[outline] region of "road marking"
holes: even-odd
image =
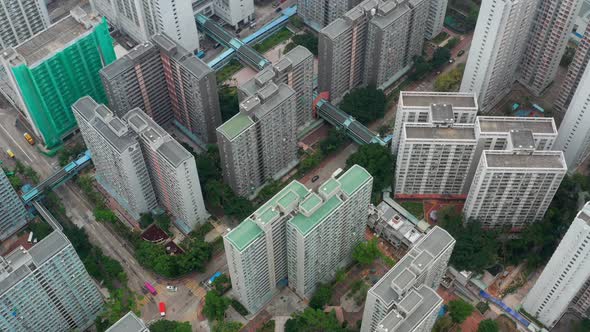
[[[6,129],[0,122],[0,126],[7,135],[14,143],[23,153],[29,160],[31,162],[33,162],[33,160],[16,141],[10,134]]]

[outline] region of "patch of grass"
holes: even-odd
[[[218,84],[220,84],[228,80],[236,73],[243,68],[243,66],[238,60],[232,59],[230,62],[218,71],[217,70],[216,76]]]
[[[423,208],[424,210],[423,204],[422,202],[418,202],[406,201],[399,204],[403,207],[409,212],[416,217],[416,218],[421,219],[424,217],[424,213]]]
[[[432,40],[435,44],[439,44],[445,40],[449,37],[449,34],[443,31],[440,33],[434,38]]]
[[[292,37],[293,33],[285,27],[270,37],[262,41],[261,43],[254,45],[254,49],[260,53],[264,53],[278,45],[284,41]]]
[[[387,267],[392,268],[396,263],[396,261],[390,257],[384,254],[381,254],[381,257],[383,261]]]

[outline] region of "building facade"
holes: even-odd
[[[289,286],[303,297],[309,297],[319,282],[325,282],[331,280],[337,267],[348,262],[354,245],[362,241],[367,217],[372,187],[372,176],[360,166],[356,165],[338,177],[334,175],[321,186],[316,194],[297,181],[292,182],[246,219],[237,227],[224,236],[224,244],[233,288],[242,302],[251,313],[258,312],[278,291],[279,287]],[[323,246],[319,236],[325,237]],[[326,246],[326,239],[331,242]]]
[[[129,110],[136,108],[142,109],[161,126],[176,125],[187,135],[202,144],[216,142],[215,128],[221,124],[221,118],[215,73],[203,62],[164,34],[157,34],[152,37],[150,42],[146,42],[139,45],[126,55],[101,70],[100,73],[110,106],[119,117],[123,117]]]
[[[527,39],[528,45],[521,63],[519,81],[535,95],[538,96],[551,84],[557,73],[562,56],[564,53],[572,31],[576,17],[582,4],[581,0],[539,0],[530,34]]]
[[[246,24],[253,20],[255,11],[254,0],[214,0],[214,6],[215,14],[221,18],[230,25],[237,29],[240,24]]]
[[[568,68],[568,71],[557,99],[554,106],[555,111],[562,114],[565,114],[581,81],[588,64],[590,61],[590,25],[588,25],[581,40],[578,44],[574,58]]]
[[[413,56],[421,54],[424,34],[430,2],[423,0],[389,1],[365,0],[346,13],[342,18],[337,19],[320,31],[319,38],[319,58],[318,91],[323,92],[328,92],[330,99],[333,103],[339,103],[346,93],[359,86],[371,84],[382,88],[392,83],[399,78],[411,68]]]
[[[549,206],[567,170],[562,151],[536,151],[533,136],[530,130],[512,130],[510,134],[509,144],[505,151],[483,151],[468,194],[463,211],[466,220],[478,220],[484,227],[499,229],[508,228],[514,231],[518,231],[530,224],[541,220]]]
[[[44,30],[50,25],[50,21],[47,10],[46,2],[42,0],[5,0],[0,7],[0,49],[5,49],[16,46],[24,42],[36,34]]]
[[[535,12],[538,0],[491,0],[482,2],[460,90],[462,92],[476,92],[482,113],[488,113],[510,90],[517,77],[516,73],[526,47],[533,16],[531,13]]]
[[[205,207],[194,156],[190,153],[150,118],[141,109],[133,109],[124,117],[130,128],[138,134],[141,148],[158,201],[173,217],[174,224],[186,235],[198,226],[206,222],[209,216]]]
[[[80,130],[87,147],[90,151],[96,171],[95,176],[97,181],[105,191],[119,203],[129,214],[134,220],[139,220],[141,214],[150,212],[158,206],[157,201],[139,143],[139,137],[126,123],[116,116],[104,105],[100,105],[90,97],[83,97],[71,107],[78,122]]]
[[[535,284],[524,299],[523,308],[551,330],[571,304],[579,309],[588,308],[588,299],[584,299],[579,296],[586,294],[588,290],[588,282],[590,278],[590,203],[587,203],[577,215]]]
[[[559,129],[559,133],[553,149],[563,151],[569,172],[574,172],[577,167],[585,160],[590,153],[590,112],[587,111],[590,107],[590,66],[587,66],[574,95]]]
[[[296,97],[295,91],[283,83],[277,85],[271,81],[258,89],[256,93],[240,103],[240,112],[217,128],[217,140],[219,148],[224,179],[238,195],[248,197],[254,196],[260,187],[270,180],[277,180],[298,164],[296,132],[297,134]]]
[[[421,222],[414,216],[399,204],[391,199],[384,199],[377,207],[371,205],[367,225],[376,234],[381,238],[396,248],[407,250],[413,247],[424,235],[420,226]]]
[[[436,226],[427,234],[388,272],[369,290],[365,304],[361,328],[361,332],[380,332],[395,331],[414,332],[431,331],[443,302],[441,297],[435,291],[438,287],[445,272],[455,244],[455,239],[442,228]]]
[[[448,0],[430,0],[429,8],[428,17],[426,24],[425,37],[427,39],[432,39],[442,32],[445,17],[447,8]]]
[[[395,171],[395,196],[402,195],[461,195],[466,194],[465,187],[469,169],[474,157],[477,143],[473,124],[448,125],[413,123],[406,123],[402,130]],[[454,116],[450,112],[450,117]]]
[[[7,331],[58,331],[85,330],[91,327],[97,317],[103,309],[103,298],[97,287],[86,270],[72,245],[62,233],[56,230],[51,233],[27,250],[21,246],[4,256],[0,258],[0,302],[4,303],[6,308],[0,314],[0,330]]]
[[[4,241],[9,237],[27,224],[29,218],[23,202],[9,181],[4,171],[0,171],[0,241]]]
[[[107,102],[98,71],[115,60],[113,45],[106,22],[87,14],[77,6],[71,11],[71,15],[57,22],[39,34],[19,45],[5,50],[0,58],[1,67],[0,72],[0,92],[20,111],[19,115],[29,123],[37,137],[39,137],[48,148],[53,148],[61,144],[63,140],[73,133],[77,125],[70,106],[80,98],[88,95],[100,102]]]
[[[193,52],[199,48],[199,38],[195,20],[193,14],[193,5],[191,0],[179,0],[175,1],[165,0],[91,0],[92,8],[100,14],[106,17],[110,24],[118,28],[139,43],[146,41],[152,36],[159,33],[166,34],[185,49]]]
[[[297,0],[298,11],[298,15],[302,17],[305,23],[317,32],[338,18],[342,17],[345,13],[360,3],[360,0]]]
[[[432,105],[449,105],[452,109],[454,117],[454,123],[463,124],[474,123],[477,115],[478,109],[477,99],[475,93],[444,92],[401,91],[399,96],[393,133],[394,133],[391,145],[393,154],[397,154],[400,140],[400,136],[404,123],[432,123],[432,112],[441,109]]]

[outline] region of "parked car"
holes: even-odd
[[[457,56],[461,56],[466,52],[464,50],[460,50],[457,54]]]
[[[282,9],[283,8],[279,7],[275,9],[275,12],[279,13],[280,11],[281,13]]]
[[[312,182],[316,182],[319,178],[319,175],[315,175],[312,179]]]
[[[35,143],[35,141],[33,137],[28,133],[24,133],[24,137],[30,145],[34,145]]]

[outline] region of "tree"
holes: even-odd
[[[449,48],[445,47],[441,47],[436,49],[433,55],[433,57],[431,61],[433,70],[434,69],[438,69],[449,61],[451,57],[451,53]]]
[[[351,155],[346,162],[346,166],[350,167],[356,164],[366,169],[373,177],[373,192],[378,193],[387,187],[392,185],[394,170],[394,158],[387,147],[376,144],[368,144],[359,147],[358,151]]]
[[[242,323],[233,321],[229,322],[227,322],[221,321],[214,325],[212,332],[239,332],[243,325]]]
[[[448,304],[449,314],[453,322],[459,324],[463,322],[471,315],[475,308],[470,304],[461,299],[457,299],[449,302]]]
[[[18,191],[19,190],[21,189],[23,185],[22,181],[18,176],[14,175],[9,177],[8,178],[10,183],[14,189]]]
[[[333,290],[331,286],[327,284],[319,284],[314,294],[310,300],[309,305],[311,308],[318,309],[323,309],[329,302],[332,296],[332,292]]]
[[[432,64],[429,62],[425,60],[423,56],[415,56],[413,60],[414,64],[412,72],[408,78],[412,81],[417,81],[422,79],[427,74],[432,71]]]
[[[381,253],[378,247],[377,239],[375,238],[368,241],[362,242],[357,244],[353,250],[352,256],[354,261],[358,262],[362,265],[370,265],[375,259],[379,257]]]
[[[583,319],[583,320],[574,325],[574,332],[590,332],[590,320],[588,319]]]
[[[438,320],[437,320],[432,329],[432,332],[446,332],[450,331],[453,325],[453,322],[450,316],[447,315]]]
[[[153,217],[151,213],[142,213],[141,215],[140,213],[140,218],[139,223],[141,228],[144,229],[151,225],[154,222]]]
[[[212,285],[218,294],[221,295],[225,292],[227,285],[231,283],[231,281],[229,277],[224,273],[213,281]]]
[[[451,50],[455,47],[460,43],[460,39],[457,37],[453,37],[447,42],[446,47]]]
[[[289,23],[293,25],[295,28],[300,29],[304,27],[304,22],[300,15],[294,15],[289,19]]]
[[[205,297],[205,304],[203,307],[203,314],[210,320],[223,321],[225,312],[230,304],[231,301],[227,298],[219,295],[214,291],[208,291]]]
[[[494,320],[490,319],[486,319],[482,321],[481,321],[478,327],[477,332],[498,332],[499,328],[498,323]]]
[[[479,13],[479,9],[477,6],[473,5],[469,11],[469,12],[466,18],[466,24],[470,30],[471,29],[474,28],[477,22],[478,17]]]
[[[182,322],[166,320],[159,320],[149,326],[150,332],[191,332],[192,330],[191,324],[188,322]]]
[[[316,332],[320,331],[339,332],[346,332],[346,329],[342,327],[338,321],[334,312],[324,313],[322,310],[310,308],[306,308],[303,312],[294,313],[285,325],[285,332]]]
[[[352,116],[360,122],[366,124],[383,117],[385,113],[386,102],[386,98],[383,90],[377,89],[374,87],[368,86],[370,87],[358,88],[353,90],[345,95],[340,105],[341,110]]]
[[[239,112],[239,102],[237,92],[237,88],[224,84],[218,87],[218,92],[220,108],[222,122],[225,122],[231,118]]]
[[[331,128],[328,133],[328,137],[320,142],[320,148],[324,156],[326,156],[336,151],[343,145],[348,141],[346,134],[343,131],[336,128]]]
[[[465,64],[459,64],[449,72],[439,75],[435,81],[434,87],[436,91],[443,92],[451,92],[456,91],[459,89],[465,68]]]

